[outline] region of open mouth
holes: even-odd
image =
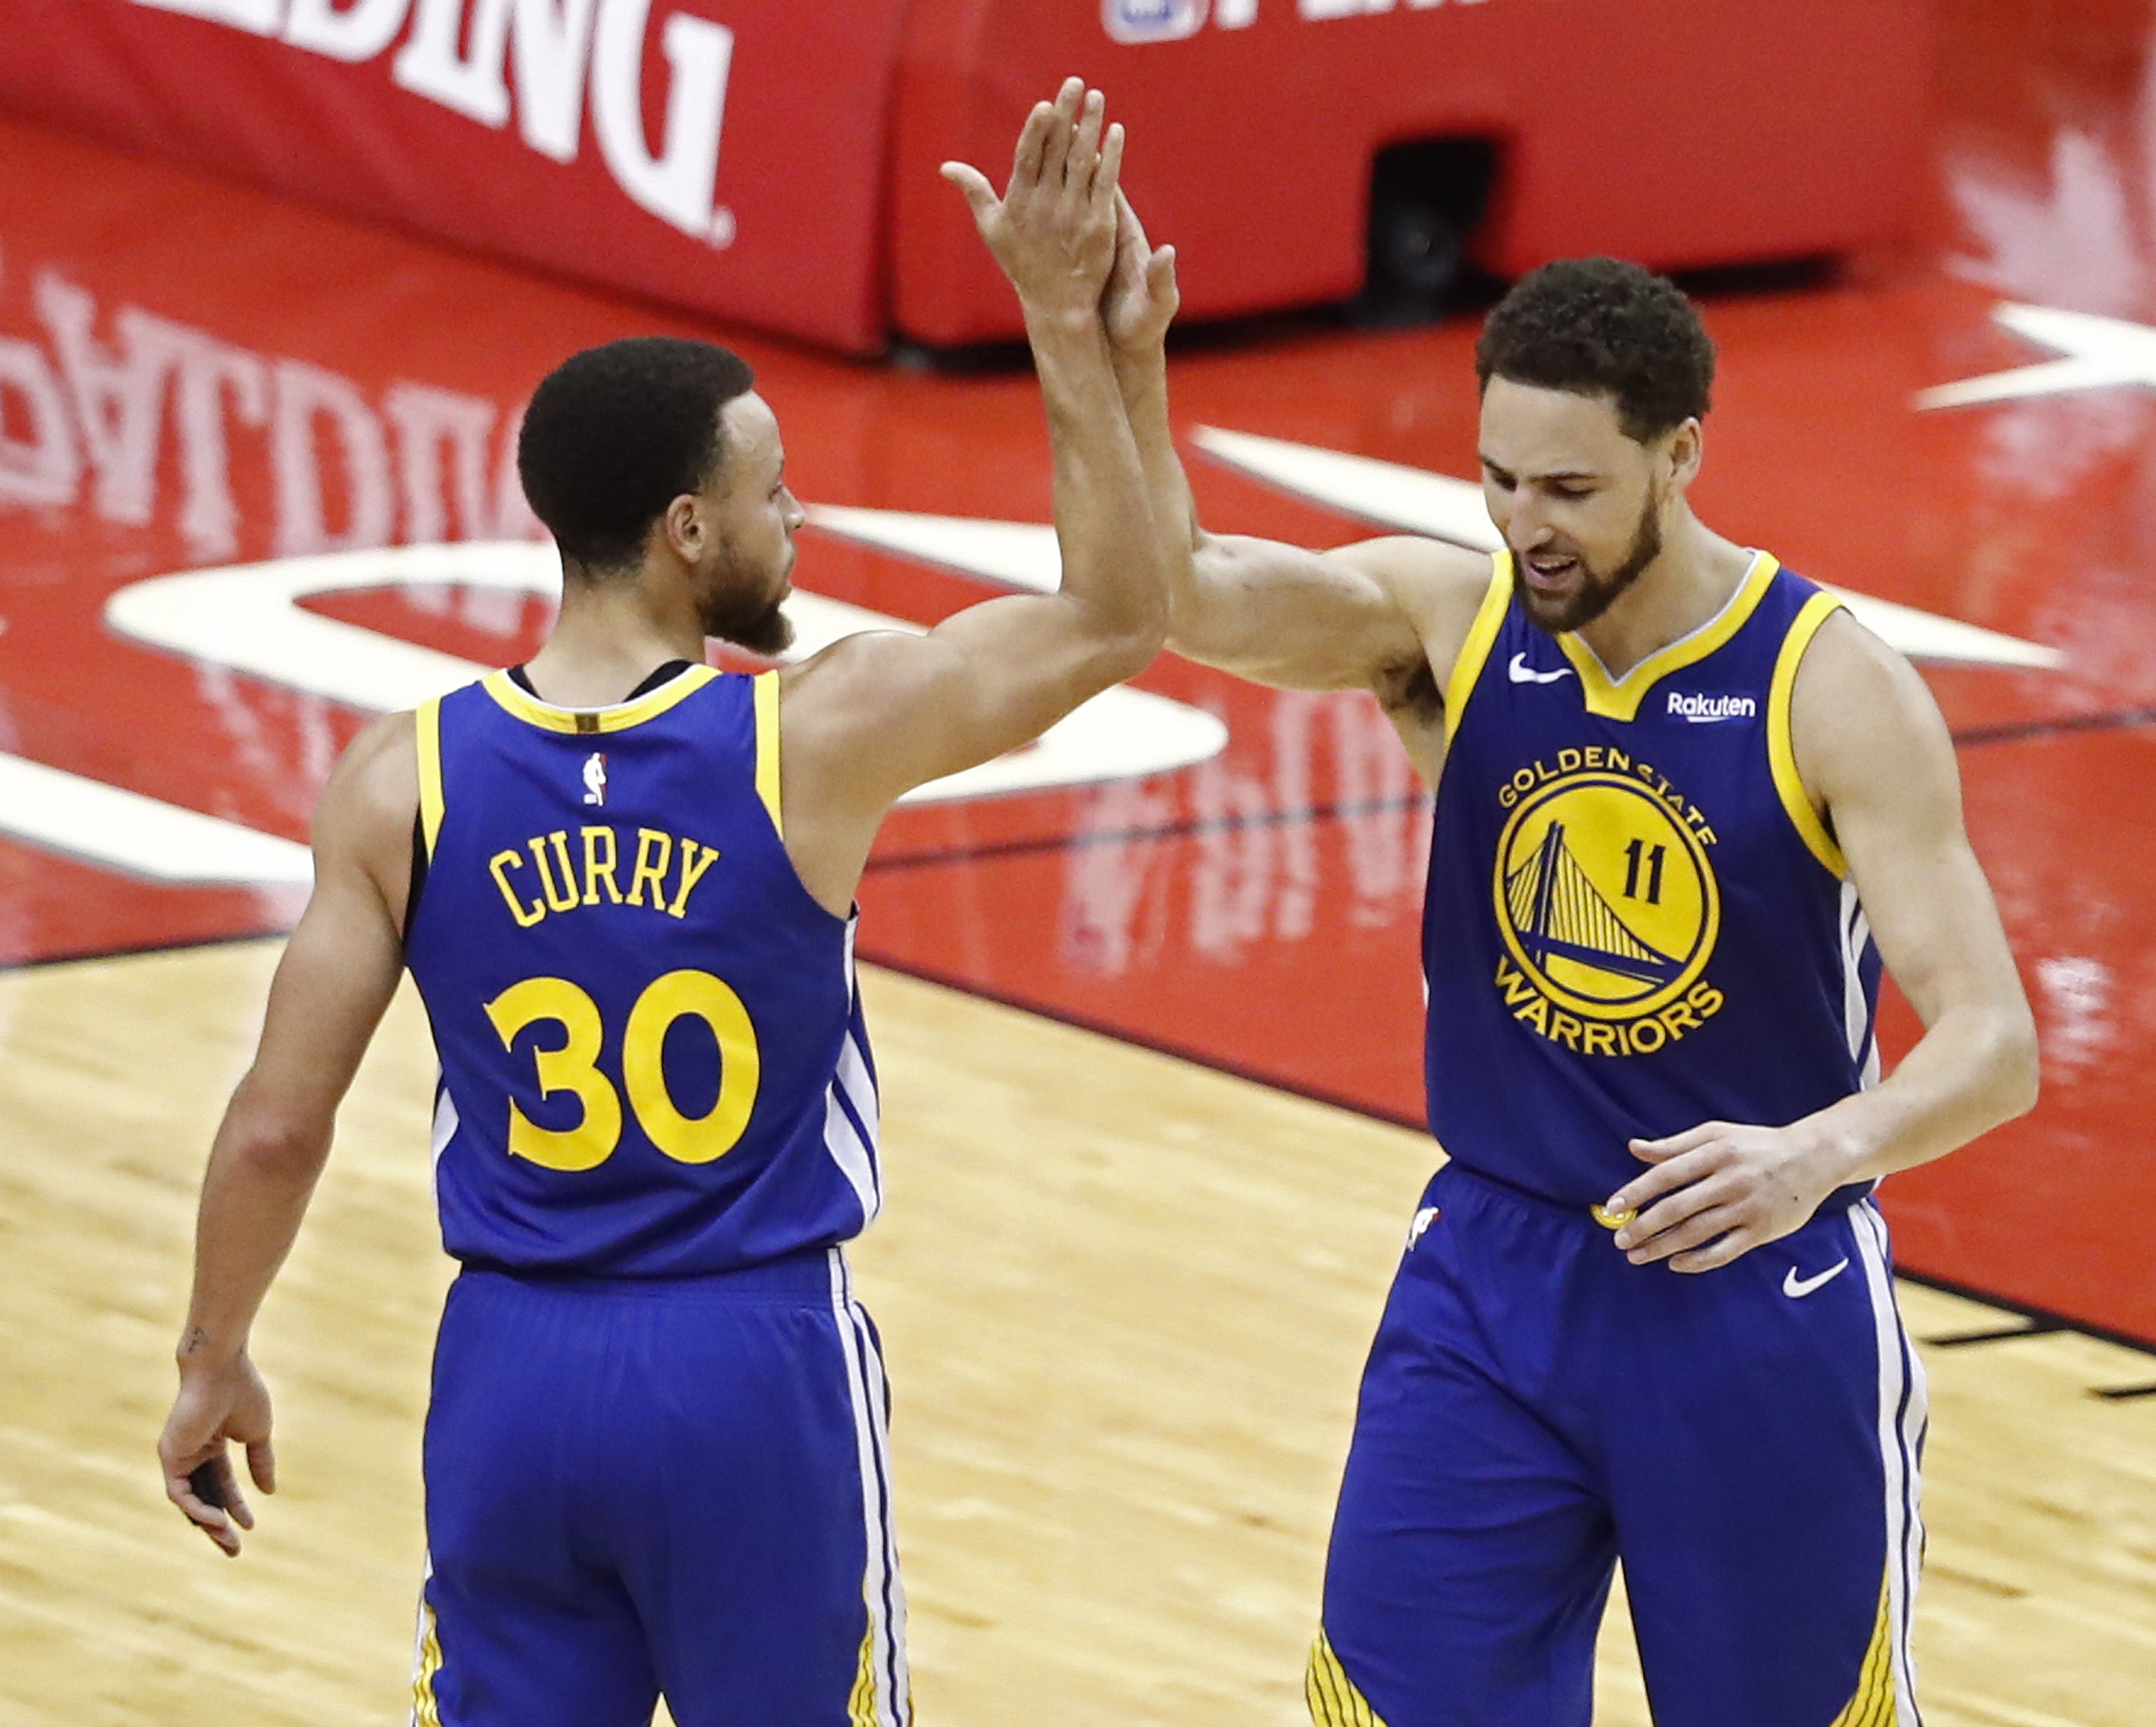
[[[1570,585],[1579,570],[1578,560],[1573,556],[1555,554],[1538,554],[1527,556],[1522,561],[1525,576],[1530,586],[1539,590],[1553,590]]]

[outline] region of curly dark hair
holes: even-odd
[[[526,411],[516,448],[519,477],[533,511],[552,534],[566,560],[594,569],[619,569],[638,562],[651,524],[677,495],[695,492],[709,480],[723,456],[719,416],[725,404],[752,389],[754,373],[740,356],[712,343],[648,336],[619,341],[573,355],[541,382]]]
[[[1669,280],[1629,261],[1595,257],[1551,263],[1520,279],[1489,315],[1476,347],[1476,372],[1482,389],[1494,376],[1532,387],[1563,390],[1611,399],[1626,436],[1643,443],[1708,412],[1716,352],[1693,304]]]

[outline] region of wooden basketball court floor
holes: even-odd
[[[1050,1720],[1071,1727],[1294,1723],[1356,1376],[1430,1151],[1418,1134],[894,973],[865,980],[884,1079],[890,1209],[855,1254],[863,1293],[880,1321],[895,1386],[894,1463],[920,1719],[947,1727]],[[418,1445],[431,1330],[448,1268],[434,1244],[425,1143],[432,1050],[408,987],[363,1071],[307,1229],[264,1314],[256,1351],[277,1398],[281,1489],[236,1563],[187,1531],[161,1498],[150,1447],[168,1394],[174,1317],[183,1302],[197,1156],[249,1052],[277,943],[262,940],[30,967],[0,975],[0,1116],[11,1125],[0,1176],[0,1720],[10,1727],[321,1727],[401,1719],[418,1562]],[[1917,1644],[1934,1727],[2146,1727],[2156,1695],[2156,1396],[2105,1397],[2156,1379],[2148,1355],[1906,1283],[1900,1295],[1931,1374],[1935,1412],[1926,1502],[1932,1532]],[[1625,1727],[1649,1720],[1618,1608],[1604,1640],[1599,1720]]]
[[[734,341],[756,365],[814,516],[796,578],[804,622],[927,623],[987,592],[1052,577],[1046,456],[1030,377],[853,366],[504,269],[0,117],[0,1727],[400,1721],[419,1555],[417,1435],[441,1288],[424,1150],[430,1072],[421,1017],[403,1000],[352,1101],[316,1210],[261,1325],[285,1482],[241,1562],[223,1562],[162,1504],[150,1447],[169,1396],[195,1181],[305,882],[306,817],[329,761],[367,715],[528,653],[547,622],[543,555],[502,465],[531,383],[574,347],[659,328]],[[891,1359],[899,1517],[923,1723],[1293,1723],[1358,1370],[1433,1148],[1420,1132],[1414,944],[1428,807],[1368,701],[1263,692],[1166,657],[1114,705],[980,795],[897,812],[862,887],[871,1019],[884,1072],[891,1208],[855,1256]],[[2156,7],[2148,0],[1974,0],[1943,7],[1931,208],[1907,254],[1856,259],[1822,279],[1701,285],[1722,363],[1698,501],[1711,521],[1851,592],[1922,662],[1958,740],[1970,819],[2039,1013],[2046,1095],[2026,1120],[1884,1190],[1933,1388],[1929,1561],[1917,1622],[1928,1719],[1946,1727],[2145,1727],[2156,1718],[2156,900],[2147,861],[2156,815]],[[1375,335],[1312,320],[1188,345],[1173,360],[1178,429],[1209,521],[1319,545],[1400,525],[1475,541],[1472,320]],[[1618,1612],[1605,1643],[1600,1720],[1646,1722]],[[1889,1053],[1912,1028],[1890,1000]]]

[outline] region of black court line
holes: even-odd
[[[2024,1324],[1918,1340],[1928,1346],[1952,1347],[2035,1335],[2071,1333],[2156,1358],[2156,1340],[2018,1301],[1979,1287],[1897,1265],[1894,1276],[1909,1283],[1988,1306],[2019,1318]],[[2096,1396],[2142,1395],[2138,1391],[2117,1394],[2098,1391]],[[2156,1385],[2147,1389],[2156,1396]]]
[[[2066,1329],[2061,1323],[2030,1321],[2011,1326],[1937,1335],[1918,1340],[1933,1348],[1953,1348],[2025,1338],[2052,1335]]]
[[[1981,747],[1991,744],[2020,741],[2056,735],[2129,729],[2156,723],[2156,707],[2143,707],[2107,713],[2008,723],[1952,732],[1953,741],[1958,747]]]
[[[284,940],[291,933],[291,924],[280,922],[249,930],[210,935],[150,941],[122,946],[91,948],[0,961],[0,974],[90,962],[240,945],[270,939]]]

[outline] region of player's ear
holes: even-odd
[[[703,500],[692,493],[675,496],[660,518],[660,526],[668,547],[684,561],[696,562],[705,555],[712,530]]]
[[[1673,489],[1681,490],[1689,484],[1699,471],[1703,454],[1703,429],[1700,419],[1691,416],[1681,423],[1669,436],[1667,457],[1671,464],[1670,483]]]

